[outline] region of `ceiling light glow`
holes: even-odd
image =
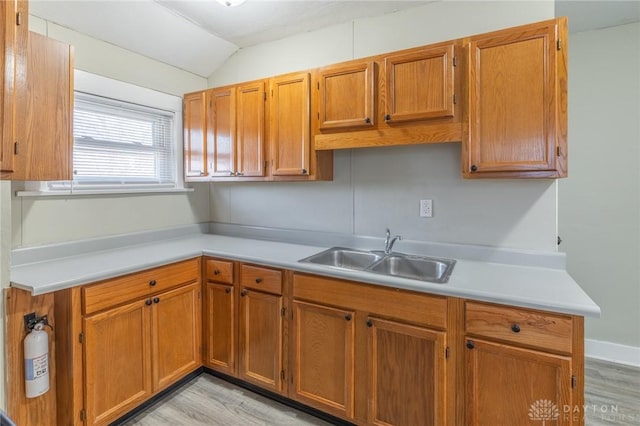
[[[244,3],[247,0],[216,0],[216,1],[224,6],[229,7],[235,7],[240,5]]]

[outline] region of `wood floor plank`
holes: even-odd
[[[330,425],[324,421],[204,373],[166,396],[155,404],[128,421],[124,426],[275,426]],[[640,426],[640,368],[636,368],[587,358],[585,365],[585,426]]]

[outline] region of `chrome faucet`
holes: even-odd
[[[387,228],[386,231],[385,247],[384,252],[387,255],[391,253],[392,251],[393,246],[397,240],[402,240],[402,236],[398,235],[397,235],[392,238],[391,239],[391,234],[389,228]]]

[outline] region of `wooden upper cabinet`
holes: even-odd
[[[270,104],[270,140],[272,164],[272,176],[303,176],[309,174],[310,160],[310,123],[309,119],[310,111],[310,75],[305,72],[277,77],[270,80],[271,97]]]
[[[421,49],[413,52],[387,56],[384,60],[385,68],[385,85],[384,118],[387,123],[423,120],[427,119],[454,116],[454,45],[450,44],[445,46]]]
[[[16,80],[18,110],[16,111],[14,171],[11,180],[72,180],[73,122],[73,47],[36,33],[29,33],[28,50],[25,76]]]
[[[206,123],[207,133],[206,141],[209,171],[211,176],[234,176],[236,171],[235,162],[235,155],[236,123],[235,110],[236,94],[235,87],[226,87],[228,88],[216,89],[207,91],[207,119]]]
[[[4,172],[12,172],[14,168],[14,135],[17,104],[17,89],[16,84],[18,79],[25,77],[25,66],[28,36],[28,1],[1,1],[0,6],[0,133],[0,172],[3,172],[2,178],[11,178],[10,173],[5,176]],[[17,19],[19,13],[22,19]]]
[[[555,20],[508,29],[470,38],[468,45],[469,61],[468,73],[469,85],[468,137],[466,151],[463,155],[463,172],[466,177],[566,177],[567,90],[566,17]]]
[[[263,81],[237,86],[237,106],[236,110],[237,124],[237,151],[236,170],[239,176],[260,177],[265,175],[265,94],[265,85]]]
[[[365,127],[372,127],[375,123],[375,110],[374,106],[375,98],[374,90],[375,80],[375,62],[360,62],[352,64],[332,66],[320,69],[317,74],[316,90],[319,92],[318,109],[319,130],[324,130]]]
[[[207,176],[206,128],[206,97],[205,92],[196,92],[184,96],[183,107],[184,147],[184,168],[185,178],[187,181]]]

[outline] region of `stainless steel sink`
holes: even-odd
[[[438,283],[443,283],[447,282],[455,264],[455,260],[424,257],[399,254],[390,254],[370,267],[369,271],[382,274]]]
[[[318,264],[332,267],[371,272],[386,275],[439,283],[447,283],[456,261],[449,259],[443,259],[410,255],[399,253],[384,254],[384,252],[366,251],[340,247],[334,247],[298,261],[301,262]]]
[[[363,270],[383,258],[383,255],[378,253],[358,250],[340,247],[334,247],[301,260],[300,262],[320,264],[327,266],[350,269]]]

